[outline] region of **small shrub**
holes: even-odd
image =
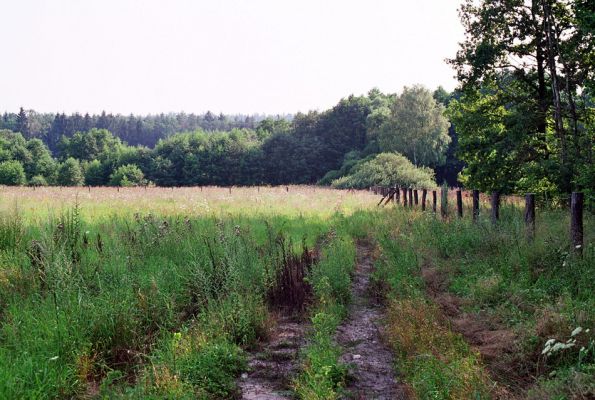
[[[15,186],[24,185],[26,182],[26,178],[24,169],[22,164],[18,161],[14,160],[0,162],[0,185],[10,185]]]

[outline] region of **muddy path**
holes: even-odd
[[[298,358],[300,349],[305,343],[305,336],[307,325],[298,316],[279,316],[276,325],[271,333],[270,340],[251,352],[248,357],[249,371],[243,374],[238,382],[241,392],[240,399],[253,400],[263,400],[292,399],[291,384],[293,378],[299,373],[300,363]]]
[[[336,336],[337,343],[345,349],[340,361],[349,365],[351,378],[346,389],[349,393],[347,398],[358,399],[398,400],[407,398],[404,385],[398,383],[394,371],[394,359],[392,353],[382,341],[381,326],[382,328],[383,308],[373,298],[370,288],[370,275],[373,270],[373,245],[366,241],[358,241],[356,245],[357,253],[357,264],[352,283],[352,301],[349,307],[349,315],[339,327]]]

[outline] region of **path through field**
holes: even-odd
[[[284,316],[278,320],[270,341],[262,346],[258,352],[252,353],[249,357],[249,372],[242,375],[239,384],[242,394],[242,399],[249,400],[271,400],[292,398],[290,390],[291,380],[299,371],[299,350],[303,346],[306,327],[303,322],[294,317]]]
[[[375,304],[369,289],[370,275],[373,269],[372,244],[365,241],[357,241],[357,264],[352,286],[352,302],[349,308],[349,315],[337,331],[337,342],[345,349],[341,361],[352,366],[352,379],[347,388],[351,394],[350,398],[373,400],[395,400],[407,398],[404,387],[396,381],[393,368],[394,362],[392,354],[388,348],[382,343],[379,328],[383,314],[382,307]]]

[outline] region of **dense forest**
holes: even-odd
[[[534,192],[550,199],[564,199],[571,190],[581,189],[592,199],[595,177],[593,158],[595,131],[595,8],[590,1],[477,2],[466,0],[459,11],[466,35],[455,57],[448,61],[455,70],[460,84],[453,94],[439,88],[432,92],[422,86],[406,87],[400,94],[387,94],[373,88],[366,96],[349,96],[327,111],[274,117],[179,114],[148,116],[39,114],[21,109],[18,114],[4,114],[0,123],[0,183],[16,185],[141,185],[180,186],[184,185],[329,184],[339,187],[364,187],[372,183],[423,186],[445,183],[508,193]]]
[[[265,118],[257,122],[255,117],[241,119],[222,115],[213,120],[208,114],[199,117],[177,114],[161,117],[124,117],[103,115],[84,118],[81,130],[71,128],[82,122],[78,115],[54,114],[52,123],[45,123],[46,129],[39,129],[41,119],[49,120],[49,115],[21,111],[17,114],[7,114],[0,139],[0,181],[5,184],[56,185],[138,185],[152,183],[162,186],[275,184],[331,182],[349,173],[353,166],[369,161],[381,152],[400,152],[411,160],[406,167],[413,171],[423,167],[436,168],[441,178],[456,183],[459,164],[454,161],[454,150],[448,147],[456,134],[444,116],[444,102],[451,98],[441,87],[434,93],[420,86],[405,89],[402,95],[385,94],[374,88],[365,96],[348,96],[330,110],[286,117]],[[426,121],[425,131],[407,128],[407,134],[394,134],[395,130],[404,130],[394,124],[402,123],[415,124],[418,119]],[[154,126],[159,126],[159,139],[154,146],[140,144],[143,133],[153,138]],[[432,182],[434,172],[428,169],[427,181]],[[414,106],[420,109],[416,114],[407,111]],[[129,132],[136,132],[132,144],[129,140]],[[451,165],[456,168],[445,169],[443,165]],[[364,186],[354,181],[354,186]]]
[[[175,133],[200,129],[208,131],[228,131],[234,128],[245,128],[254,129],[258,123],[268,117],[264,115],[217,115],[209,111],[201,115],[181,113],[140,116],[131,115],[127,116],[103,112],[97,115],[75,113],[70,115],[63,113],[54,114],[50,113],[39,113],[21,108],[18,113],[5,112],[0,120],[0,128],[22,133],[27,138],[38,138],[43,140],[51,151],[57,151],[61,136],[71,137],[77,132],[86,132],[93,128],[109,130],[114,135],[130,145],[138,145],[154,147],[158,141]],[[292,115],[284,115],[276,117],[290,120]]]

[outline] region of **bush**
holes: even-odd
[[[7,185],[23,185],[26,183],[26,179],[24,169],[21,163],[15,160],[5,161],[0,163],[0,184]]]
[[[60,164],[58,172],[58,177],[57,184],[64,186],[81,186],[84,182],[84,178],[80,164],[78,160],[71,157]]]
[[[32,177],[29,182],[28,181],[29,186],[47,186],[48,184],[46,180],[43,176],[39,175],[36,175]]]
[[[105,170],[104,172],[104,167],[99,160],[94,160],[89,162],[84,165],[85,177],[85,184],[91,186],[98,186],[106,184],[107,180]]]
[[[338,188],[365,188],[376,185],[389,186],[412,186],[420,188],[427,188],[436,186],[434,179],[434,173],[431,169],[423,167],[415,167],[407,158],[400,154],[396,153],[381,153],[371,159],[364,160],[351,168],[350,174],[337,179],[332,182],[332,186]]]
[[[115,171],[110,177],[110,185],[115,186],[137,186],[145,184],[144,174],[139,168],[139,167],[133,164],[129,164],[118,167]]]

